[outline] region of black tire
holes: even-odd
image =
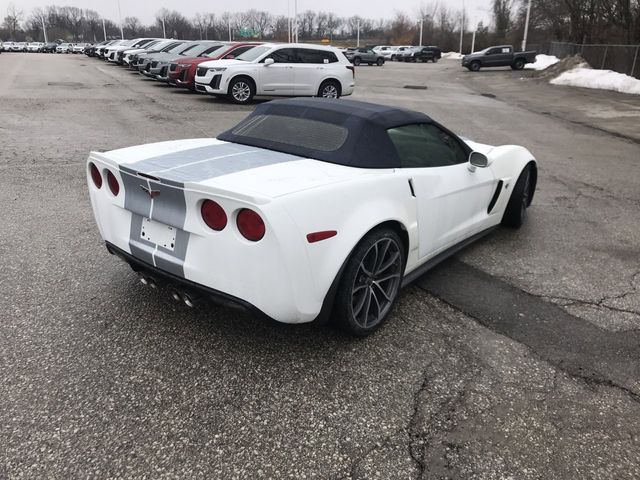
[[[229,85],[227,97],[234,103],[239,104],[247,104],[251,102],[256,92],[255,84],[250,78],[241,76],[242,77],[237,77],[232,80]]]
[[[367,63],[368,66],[372,66],[374,64],[370,62]]]
[[[525,62],[524,60],[519,58],[515,60],[512,66],[512,69],[517,70],[521,70],[524,68]]]
[[[474,72],[476,72],[480,70],[481,66],[480,62],[476,61],[475,61],[470,64],[469,69]]]
[[[432,61],[433,63],[437,63],[438,62],[438,58],[437,57],[433,57]]]
[[[353,59],[353,63],[355,66],[359,66],[361,64],[361,60],[360,57],[356,57]]]
[[[383,66],[385,62],[384,57],[383,59],[382,57],[377,59],[376,64],[378,66]]]
[[[340,98],[341,94],[341,86],[339,82],[335,80],[326,80],[320,85],[317,96],[323,98]]]
[[[535,176],[531,166],[527,165],[521,173],[514,187],[501,221],[502,225],[514,228],[518,228],[524,223],[526,216],[526,210],[531,203],[532,197],[532,187],[535,187]]]
[[[405,262],[404,245],[396,232],[387,228],[381,228],[369,232],[354,249],[342,274],[334,302],[334,319],[338,327],[356,336],[365,336],[375,331],[383,324],[395,305],[400,289]]]

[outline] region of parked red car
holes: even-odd
[[[261,45],[261,42],[235,42],[221,45],[220,47],[210,52],[197,57],[180,58],[169,66],[168,83],[175,86],[187,88],[195,92],[195,83],[194,79],[198,65],[206,61],[221,59],[232,59],[257,45]]]

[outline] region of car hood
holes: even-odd
[[[220,60],[209,60],[199,65],[202,67],[232,67],[238,65],[247,65],[253,63],[239,60],[231,59],[222,59]]]
[[[180,57],[175,59],[175,63],[183,64],[187,64],[198,65],[204,62],[209,62],[215,60],[204,57]]]
[[[90,156],[129,173],[142,173],[159,178],[162,182],[191,189],[229,195],[263,203],[284,195],[336,183],[355,180],[361,177],[393,173],[393,169],[369,169],[344,166],[306,158],[275,151],[208,138],[155,143],[125,148],[102,153],[92,151]]]

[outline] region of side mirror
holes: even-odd
[[[474,151],[469,154],[469,162],[472,166],[482,168],[488,167],[489,161],[487,156],[479,152]]]
[[[267,66],[274,64],[275,62],[273,58],[269,57],[264,60],[264,65]]]

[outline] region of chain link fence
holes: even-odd
[[[549,50],[549,54],[561,58],[573,55],[580,54],[593,68],[611,70],[638,78],[640,78],[640,45],[618,45],[596,44],[580,44],[561,42],[551,42]]]

